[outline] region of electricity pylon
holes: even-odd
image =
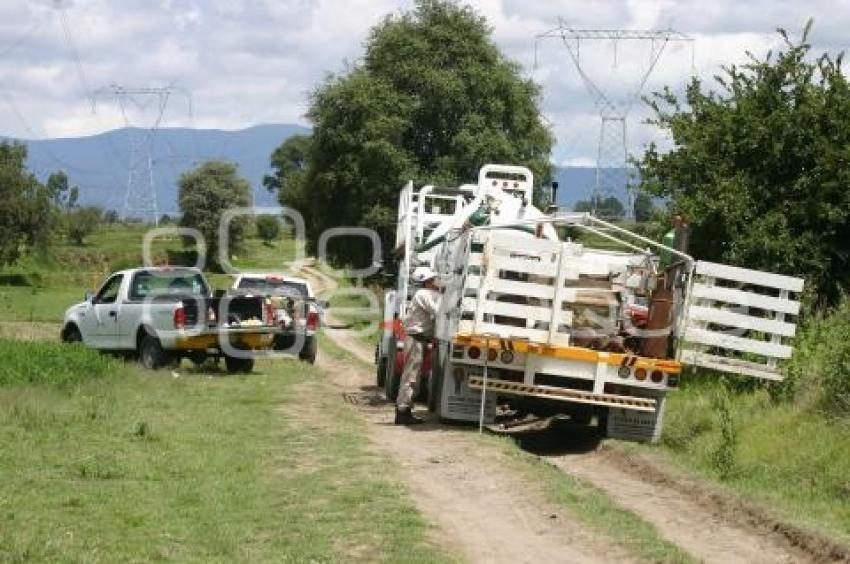
[[[159,214],[153,175],[153,152],[156,133],[162,121],[169,98],[176,89],[172,87],[126,87],[113,84],[97,91],[94,97],[96,102],[98,94],[108,94],[113,97],[121,112],[130,141],[125,198],[121,216],[123,220],[129,216],[140,217],[152,217],[154,224],[158,225]],[[129,111],[132,107],[149,116],[146,125],[139,127],[132,123]]]
[[[633,213],[633,197],[627,177],[627,117],[634,103],[638,100],[649,77],[656,67],[665,48],[671,42],[685,42],[693,45],[693,39],[685,34],[672,30],[575,29],[567,27],[562,20],[558,27],[538,35],[535,50],[540,40],[553,38],[560,39],[565,46],[572,62],[593,100],[600,117],[600,129],[597,154],[596,180],[591,201],[595,214],[599,202],[625,189],[628,199],[626,206],[628,216]],[[616,66],[617,46],[619,41],[638,42],[649,42],[650,54],[646,67],[637,78],[636,84],[626,92],[625,98],[617,99],[603,89],[582,64],[580,55],[582,43],[612,42],[614,49],[614,61]]]

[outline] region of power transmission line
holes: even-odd
[[[595,213],[600,202],[624,189],[627,195],[627,214],[633,214],[633,196],[627,176],[627,118],[635,102],[639,99],[648,79],[658,64],[662,54],[670,42],[683,42],[691,45],[691,58],[693,66],[693,38],[675,30],[571,29],[562,20],[558,27],[537,35],[535,46],[535,68],[537,64],[538,43],[547,39],[559,39],[565,47],[572,63],[593,101],[600,118],[600,129],[597,150],[596,183],[590,200]],[[649,44],[649,61],[632,88],[628,89],[625,99],[617,100],[592,76],[592,72],[583,65],[581,57],[582,43],[589,43],[592,48],[601,42],[613,44],[614,65],[617,65],[619,42],[640,42]]]
[[[156,133],[162,121],[169,99],[176,89],[170,86],[162,87],[129,87],[113,84],[94,92],[93,97],[96,106],[98,95],[107,94],[113,98],[119,108],[130,138],[130,154],[124,205],[122,211],[122,219],[132,216],[150,216],[157,225],[159,217],[156,191],[153,175],[153,152]],[[141,127],[135,127],[128,110],[131,105],[142,114],[149,114],[151,119]]]

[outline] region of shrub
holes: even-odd
[[[256,226],[259,237],[266,243],[270,243],[279,237],[281,230],[280,221],[278,217],[270,215],[262,215],[256,218]]]
[[[3,360],[3,370],[0,370],[0,387],[35,385],[64,389],[72,387],[86,380],[104,377],[118,370],[120,364],[115,360],[82,346],[57,343],[29,342],[0,339],[0,356]]]
[[[811,400],[818,407],[834,415],[850,416],[850,338],[850,299],[844,297],[835,308],[817,313],[808,317],[801,327],[795,343],[795,355],[787,367],[786,382],[779,386],[774,395],[784,399],[793,397],[799,400]]]

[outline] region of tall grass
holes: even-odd
[[[834,309],[807,316],[800,328],[795,343],[795,356],[785,367],[786,381],[779,383],[760,383],[749,378],[703,373],[683,379],[683,388],[669,398],[661,444],[682,464],[724,482],[735,490],[771,504],[798,522],[832,533],[846,541],[850,540],[850,385],[850,300],[846,299]]]
[[[104,377],[116,371],[121,366],[119,362],[82,346],[57,343],[34,342],[0,339],[0,387],[35,385],[63,389],[70,388],[84,381]]]
[[[810,404],[813,409],[821,410],[831,416],[846,417],[850,416],[850,298],[845,297],[835,308],[818,312],[808,317],[795,341],[795,354],[787,369],[786,380],[778,389],[777,398]]]

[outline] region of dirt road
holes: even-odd
[[[614,548],[602,537],[582,527],[521,485],[524,479],[512,474],[488,449],[470,448],[470,431],[432,423],[412,428],[392,426],[392,409],[375,386],[373,369],[339,362],[323,354],[320,363],[350,402],[357,405],[369,422],[374,443],[404,468],[405,479],[421,512],[440,527],[440,534],[447,545],[475,562],[507,561],[620,561],[630,557]],[[616,502],[655,526],[661,536],[698,560],[706,562],[800,562],[839,559],[843,554],[814,549],[768,519],[760,522],[745,511],[723,512],[730,507],[662,478],[663,471],[656,469],[637,471],[609,449],[597,447],[575,448],[575,440],[545,431],[518,440],[525,449],[543,457],[570,475],[598,487]],[[374,351],[339,327],[329,333],[330,338],[359,359],[372,362]],[[311,277],[320,288],[333,288],[333,281],[310,268],[301,272]]]

